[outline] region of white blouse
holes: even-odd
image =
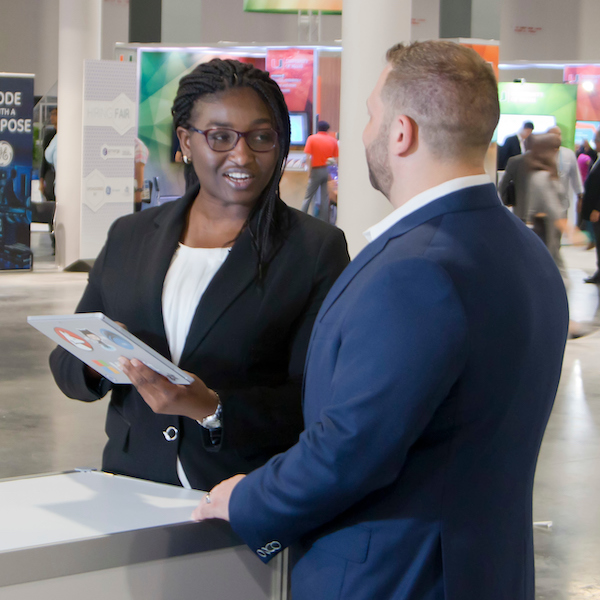
[[[231,248],[194,248],[180,244],[174,255],[163,284],[162,305],[164,325],[173,363],[179,364],[193,318],[200,300],[214,276],[226,259]],[[183,488],[192,489],[178,455],[177,460],[177,473]]]
[[[163,285],[162,304],[164,325],[173,363],[179,364],[191,324],[200,300],[214,276],[226,259],[231,248],[194,248],[180,244],[174,255]]]

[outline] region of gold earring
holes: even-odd
[[[186,155],[184,153],[183,158],[183,162],[187,165],[191,164],[192,162],[190,158]]]

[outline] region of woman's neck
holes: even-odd
[[[252,209],[238,204],[230,205],[214,200],[204,199],[200,193],[193,203],[189,211],[186,226],[183,232],[181,242],[188,246],[210,248],[231,246],[244,227]]]

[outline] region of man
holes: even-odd
[[[194,518],[224,518],[265,563],[283,547],[293,545],[292,593],[294,600],[366,599],[423,600],[534,600],[531,496],[536,459],[559,380],[568,322],[565,290],[559,273],[541,241],[501,204],[484,170],[484,158],[499,116],[496,81],[490,66],[472,50],[447,41],[431,41],[390,48],[387,65],[368,101],[370,120],[363,134],[372,184],[389,199],[395,211],[367,233],[371,241],[334,284],[315,321],[305,369],[304,414],[306,429],[296,446],[245,477],[237,476],[215,487],[194,512]]]
[[[561,198],[561,202],[564,212],[565,219],[574,194],[576,194],[580,201],[583,196],[583,186],[581,176],[577,162],[577,158],[572,149],[562,146],[562,132],[559,126],[548,129],[548,133],[559,135],[560,145],[556,155],[556,162],[562,190]]]
[[[498,170],[502,170],[506,169],[507,161],[513,156],[526,153],[525,142],[534,130],[534,126],[532,122],[528,121],[523,123],[521,129],[514,135],[507,137],[503,145],[498,150],[498,155],[497,166]]]
[[[591,222],[597,242],[596,245],[597,265],[596,272],[591,276],[583,280],[587,283],[600,285],[600,245],[598,242],[600,239],[600,170],[599,163],[597,160],[592,167],[585,182],[585,191],[583,197],[581,208],[581,218],[582,220]],[[595,135],[595,140],[596,148],[600,148],[600,128]]]
[[[329,202],[327,184],[329,175],[327,165],[330,159],[335,160],[338,156],[338,141],[329,134],[330,124],[325,121],[319,121],[317,125],[318,133],[308,137],[304,151],[307,157],[309,172],[309,179],[305,197],[301,209],[304,213],[308,213],[311,202],[319,191],[320,199],[316,205],[314,215],[324,221],[329,222]]]

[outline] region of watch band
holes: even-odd
[[[211,430],[220,429],[222,426],[221,418],[222,414],[222,405],[219,396],[215,391],[218,401],[218,405],[214,413],[206,417],[199,422],[200,425],[206,429]]]

